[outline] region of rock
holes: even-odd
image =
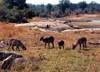
[[[89,42],[89,44],[96,45],[100,45],[100,43]]]
[[[57,19],[48,18],[47,20],[51,22],[55,22],[56,20]]]
[[[5,69],[3,70],[7,69],[10,69],[11,65],[11,62],[16,58],[11,55],[10,56],[3,60],[1,65],[1,69]]]
[[[64,20],[63,24],[67,24],[69,22],[65,21]]]
[[[0,51],[0,61],[1,61],[10,56],[11,55],[16,58],[22,58],[23,56],[19,54],[10,52],[2,51]]]
[[[22,66],[22,65],[26,66],[34,63],[32,63],[32,62],[27,60],[23,58],[18,58],[14,59],[11,63],[11,68],[13,68],[15,66]]]
[[[72,28],[73,28],[73,25],[71,24],[68,25]]]
[[[57,23],[66,24],[68,23],[68,21],[56,20]]]
[[[9,41],[7,40],[1,42],[4,43],[7,47],[9,45]]]
[[[5,69],[3,70],[8,69],[12,69],[18,67],[22,68],[20,67],[23,66],[21,67],[25,66],[24,67],[28,65],[33,65],[33,63],[32,62],[27,60],[23,58],[17,58],[11,55],[10,56],[3,60],[1,67],[1,69]]]
[[[8,46],[9,42],[10,41],[5,40],[7,41],[1,41],[0,44],[0,48],[4,48],[4,47]]]

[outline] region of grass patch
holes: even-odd
[[[84,32],[78,33],[80,32],[73,33],[75,32],[67,32],[61,33],[63,32],[53,33],[51,32],[47,33],[39,31],[31,30],[26,29],[28,28],[20,27],[15,27],[12,25],[4,25],[0,24],[0,28],[1,32],[0,37],[0,41],[3,40],[8,40],[12,38],[18,39],[22,41],[22,43],[26,46],[27,50],[26,51],[22,51],[20,48],[21,51],[13,51],[12,49],[8,52],[15,52],[20,54],[23,55],[24,58],[33,62],[34,66],[26,67],[16,68],[15,72],[16,71],[21,72],[27,71],[28,72],[91,72],[100,71],[100,46],[90,46],[87,41],[87,49],[84,50],[83,47],[80,51],[79,49],[79,45],[75,50],[72,50],[72,44],[74,44],[77,40],[78,38],[83,37],[83,36],[87,38],[88,41],[93,40],[98,40],[98,39],[100,36],[100,34],[98,34],[98,38],[96,38],[97,36],[97,34],[92,34]],[[49,37],[50,36],[54,36],[55,40],[54,42],[55,48],[50,49],[46,48],[44,48],[44,43],[39,41],[39,40],[41,36]],[[58,51],[57,44],[59,40],[64,40],[65,42],[65,47],[63,51],[63,49],[59,50]],[[0,50],[7,51],[7,48],[9,47],[7,47],[0,49]],[[11,71],[7,70],[7,72],[13,72],[15,71]],[[0,72],[4,71],[2,70],[0,70]]]

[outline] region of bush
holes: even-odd
[[[47,14],[45,13],[41,13],[40,12],[39,17],[47,17]]]
[[[54,17],[59,18],[62,16],[58,13],[54,13],[56,12],[50,14]]]
[[[27,5],[25,3],[22,3],[22,2],[24,2],[25,0],[22,0],[22,1],[18,0],[18,2],[17,2],[17,0],[3,0],[3,2],[2,1],[0,2],[0,21],[5,21],[5,20],[10,22],[13,22],[13,23],[21,23],[21,22],[26,22],[26,20],[25,19],[31,18],[34,17],[35,15],[34,15],[34,11],[32,11],[32,10],[27,8]],[[20,4],[17,4],[17,3],[20,3]],[[11,3],[13,3],[12,5]],[[23,7],[25,8],[23,9]],[[17,2],[17,3],[16,3]],[[22,4],[21,3],[22,3]],[[14,5],[13,4],[14,4]],[[21,9],[20,8],[21,8]],[[24,19],[24,20],[23,20]]]
[[[12,15],[10,19],[9,17],[9,22],[16,23],[17,21],[15,17],[13,16]]]
[[[77,16],[78,17],[80,16],[78,15],[82,12],[80,10],[76,10],[78,11],[75,11],[75,13]]]

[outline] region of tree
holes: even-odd
[[[87,14],[88,14],[88,9],[84,9],[84,13]]]
[[[8,10],[7,6],[6,8],[1,2],[0,4],[0,21],[4,21],[2,20],[6,19],[6,15]]]
[[[93,14],[94,14],[95,8],[94,6],[91,6],[90,10],[92,13]]]
[[[70,3],[70,9],[73,11],[77,8],[77,4]]]
[[[98,14],[100,11],[100,9],[98,7],[97,10]]]
[[[44,7],[44,4],[41,4],[40,7],[40,12],[43,13],[44,13],[45,10],[44,9],[45,5]]]
[[[12,9],[15,5],[16,7],[17,5],[18,9],[28,8],[28,6],[25,2],[27,1],[25,0],[3,0],[3,2],[5,5],[9,4],[8,7],[8,8]]]
[[[26,9],[22,11],[23,15],[23,17],[25,17],[27,19],[32,19],[32,17],[36,16],[34,15],[34,11],[33,11],[30,9]]]
[[[89,4],[92,5],[98,4],[94,1],[93,1]]]
[[[15,23],[23,22],[23,21],[25,22],[26,21],[27,22],[27,18],[31,18],[34,17],[34,12],[30,9],[29,8],[25,8],[25,6],[23,6],[23,3],[25,5],[24,1],[25,2],[25,0],[22,0],[22,1],[21,0],[3,0],[0,2],[0,21],[9,21],[9,22],[15,22]],[[23,6],[23,9],[19,9],[20,8],[20,6]],[[19,2],[17,3],[17,1]],[[16,6],[18,4],[18,6]],[[15,4],[13,5],[13,4]],[[11,7],[9,8],[9,7]],[[8,3],[7,2],[8,2]],[[11,4],[12,3],[12,4]],[[15,3],[16,3],[16,4]],[[18,3],[19,3],[19,4]]]
[[[22,4],[26,2],[26,0],[2,0],[6,3],[10,3],[10,4],[18,2],[16,3],[22,3]]]
[[[78,7],[82,9],[83,10],[87,7],[87,3],[84,1],[78,3]]]
[[[63,16],[67,7],[68,9],[70,5],[70,1],[68,0],[60,0],[58,5],[57,5],[59,9],[60,11],[61,9],[62,15]]]
[[[52,4],[48,3],[46,6],[47,13],[50,15],[51,15]]]
[[[81,11],[80,10],[76,10],[75,13],[77,16],[78,18]]]
[[[52,11],[58,11],[58,9],[57,5],[52,5]]]

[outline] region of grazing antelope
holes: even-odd
[[[46,44],[47,42],[50,49],[50,43],[52,43],[52,47],[54,48],[54,37],[52,36],[49,37],[44,39],[44,36],[40,38],[40,41],[43,41],[45,43],[45,47],[46,49]]]
[[[63,49],[64,51],[64,41],[62,40],[60,41],[59,41],[57,45],[60,50],[62,45]]]
[[[26,48],[20,40],[15,39],[11,39],[9,42],[9,45],[8,49],[9,51],[11,45],[13,50],[14,50],[14,46],[18,46],[16,48],[16,51],[18,49],[19,51],[19,46],[24,50],[26,50]]]
[[[84,37],[80,37],[82,38],[79,38],[75,44],[74,44],[72,48],[75,49],[79,43],[80,49],[81,51],[81,44],[83,44],[83,50],[85,46],[86,49],[86,43],[87,39]]]

